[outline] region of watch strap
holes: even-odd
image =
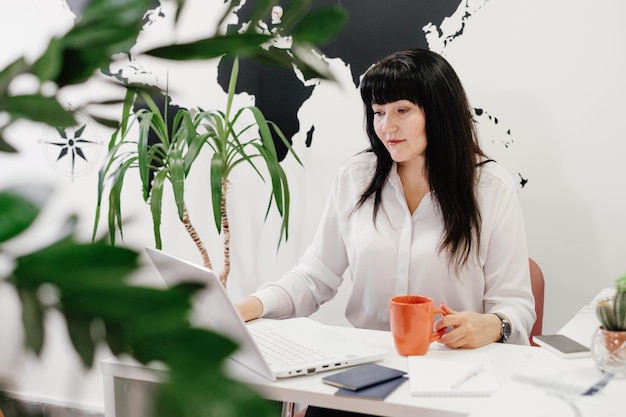
[[[497,313],[492,313],[494,314],[500,319],[501,323],[501,338],[497,341],[500,343],[506,343],[509,339],[511,335],[511,327],[510,323],[506,317],[503,314],[495,312]]]

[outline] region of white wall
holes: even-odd
[[[626,216],[626,170],[622,169],[626,153],[621,124],[626,111],[625,94],[626,53],[624,49],[626,4],[618,0],[583,1],[579,0],[469,1],[471,16],[465,23],[463,35],[442,49],[437,39],[429,38],[431,48],[444,54],[458,71],[473,104],[499,119],[497,126],[482,116],[479,129],[487,137],[504,139],[484,142],[487,151],[517,176],[518,171],[529,183],[519,192],[527,226],[530,255],[541,264],[546,280],[545,332],[555,332],[595,293],[626,271]],[[276,253],[277,219],[262,223],[268,190],[249,172],[235,172],[230,199],[233,265],[229,290],[236,300],[293,266],[311,239],[334,173],[342,161],[367,144],[362,133],[361,106],[348,69],[339,61],[330,63],[342,82],[340,87],[324,83],[316,87],[310,100],[300,109],[301,131],[294,139],[294,146],[304,162],[304,169],[289,158],[284,162],[292,190],[292,221],[289,241]],[[45,356],[36,359],[22,351],[18,303],[7,285],[0,285],[0,378],[11,379],[23,396],[61,403],[77,403],[97,409],[103,406],[99,369],[83,371],[69,345],[59,317],[51,316]],[[29,180],[55,184],[58,193],[33,234],[11,247],[16,251],[42,243],[53,235],[60,220],[73,211],[83,215],[81,229],[88,238],[95,204],[96,169],[71,180],[54,169],[44,155],[40,141],[44,128],[23,123],[10,133],[10,139],[20,150],[19,156],[0,155],[0,186]],[[0,68],[21,53],[37,56],[50,34],[62,32],[71,25],[72,15],[63,2],[47,0],[0,1],[0,37],[4,40],[0,56]],[[215,82],[215,63],[158,65],[151,59],[134,62],[162,84],[168,79],[175,100],[182,105],[220,106],[224,96]],[[167,22],[157,21],[147,27],[136,48],[141,51],[164,35],[184,39],[209,33],[221,0],[188,1],[189,5],[180,33],[169,34]],[[189,211],[214,255],[217,270],[221,270],[221,242],[214,233],[206,181],[208,170],[198,166],[193,173],[194,189]],[[141,203],[138,190],[129,190],[126,207],[130,222],[126,230],[127,244],[139,248],[153,245],[148,209]],[[199,255],[177,220],[164,224],[164,250],[200,263]],[[346,289],[316,315],[322,321],[344,324],[342,305]],[[316,147],[304,147],[305,133],[313,122],[316,127]],[[459,27],[461,21],[453,18],[441,25],[445,34]],[[141,279],[159,286],[159,281],[149,267]],[[68,91],[68,101],[80,102],[85,91]],[[251,103],[253,98],[242,94],[240,103]],[[246,209],[258,198],[262,202],[251,211]],[[103,88],[96,81],[91,87],[96,91]],[[6,268],[0,260],[0,277]]]

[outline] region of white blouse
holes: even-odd
[[[479,167],[478,201],[482,218],[481,240],[477,258],[471,256],[466,266],[457,273],[449,265],[448,258],[437,250],[443,231],[443,220],[435,197],[431,192],[425,196],[413,214],[409,212],[395,164],[382,191],[382,203],[375,225],[372,220],[372,198],[354,212],[357,200],[371,180],[376,164],[374,153],[362,153],[350,159],[338,172],[314,239],[297,266],[277,281],[265,284],[254,294],[264,305],[263,317],[280,318],[308,316],[336,294],[346,269],[350,268],[352,289],[345,312],[346,318],[356,327],[389,331],[389,298],[399,294],[420,294],[433,298],[437,307],[442,301],[455,311],[500,312],[509,317],[512,328],[510,343],[528,344],[529,333],[535,321],[534,300],[531,288],[525,228],[513,178],[496,162],[489,162]]]

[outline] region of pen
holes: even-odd
[[[450,386],[453,389],[457,388],[471,378],[477,374],[481,371],[483,367],[483,364],[484,363],[480,362],[469,368],[466,372],[456,379]]]

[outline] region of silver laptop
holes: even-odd
[[[213,271],[146,246],[145,250],[167,285],[172,286],[184,281],[201,282],[206,285],[194,302],[192,323],[228,337],[239,344],[239,349],[231,356],[234,360],[271,380],[314,373],[371,362],[381,359],[387,354],[385,350],[354,341],[332,327],[326,326],[308,318],[297,318],[280,320],[258,319],[245,323],[229,298],[226,291]]]

